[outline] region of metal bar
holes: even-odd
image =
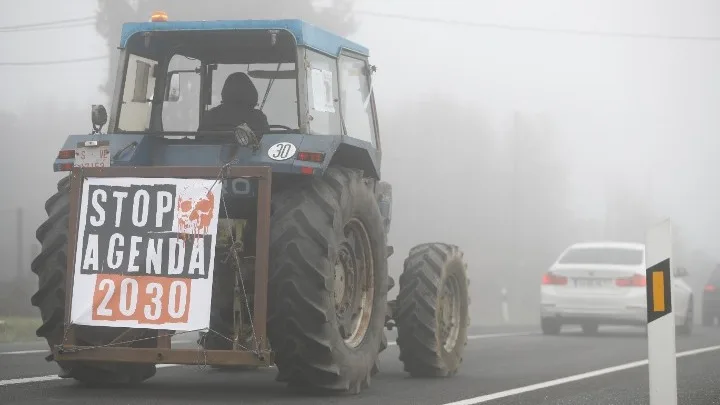
[[[172,345],[171,344],[171,337],[170,333],[173,331],[167,330],[158,330],[157,333],[157,348],[162,349],[171,349]]]
[[[255,265],[255,271],[254,278],[255,282],[254,291],[254,317],[253,324],[262,349],[267,348],[266,329],[268,290],[269,255],[271,188],[271,181],[270,172],[268,168],[268,175],[264,176],[259,179],[259,185],[257,205],[257,213]]]
[[[175,349],[143,348],[107,347],[97,348],[72,346],[66,347],[62,350],[53,350],[55,361],[105,361],[127,363],[174,364],[201,365],[205,364],[212,365],[236,365],[241,364],[246,365],[269,366],[274,363],[274,357],[270,351],[261,352],[259,356],[253,352],[247,351],[221,350]]]

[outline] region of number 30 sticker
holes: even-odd
[[[296,152],[296,147],[292,143],[286,142],[281,142],[273,145],[268,149],[268,155],[271,159],[279,161],[286,160],[294,156]]]

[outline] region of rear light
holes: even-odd
[[[299,152],[296,160],[312,162],[321,163],[324,161],[325,155],[324,153],[314,152]]]
[[[54,166],[54,171],[58,172],[63,171],[72,171],[75,164],[71,163],[55,163]]]
[[[549,272],[545,274],[544,273],[542,280],[542,284],[545,285],[566,285],[568,281],[567,277],[559,276]]]
[[[314,169],[310,167],[301,167],[300,170],[301,173],[305,175],[313,175],[314,173]]]
[[[633,275],[635,276],[624,278],[620,278],[616,279],[616,285],[619,287],[642,287],[646,286],[646,276],[642,275]]]
[[[705,286],[704,289],[705,292],[714,292],[716,291],[716,287],[713,285],[709,284]]]
[[[74,159],[75,155],[75,150],[60,150],[58,154],[58,159]]]

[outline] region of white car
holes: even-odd
[[[581,325],[583,332],[588,334],[597,332],[599,325],[626,325],[647,326],[647,313],[645,245],[637,243],[611,242],[594,242],[592,243],[578,243],[570,246],[563,252],[542,279],[541,292],[541,327],[544,334],[554,335],[559,334],[563,325]],[[674,270],[672,289],[673,309],[678,332],[682,334],[691,334],[693,319],[693,295],[691,287],[682,279],[688,275],[682,267]]]

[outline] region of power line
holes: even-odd
[[[83,27],[95,25],[95,21],[90,21],[84,22],[70,24],[60,25],[42,26],[34,28],[16,29],[6,29],[0,28],[0,33],[15,33],[34,32],[47,30],[62,29],[68,28]]]
[[[91,16],[87,17],[51,21],[40,23],[27,24],[10,26],[0,26],[0,30],[15,30],[31,28],[48,26],[68,23],[87,22],[94,22],[96,17]]]
[[[98,60],[109,58],[107,54],[102,56],[98,56],[82,58],[71,59],[61,60],[43,61],[29,62],[0,62],[0,66],[38,66],[53,65],[64,64],[77,63]]]
[[[403,20],[435,23],[449,25],[455,25],[482,28],[491,28],[518,31],[526,31],[547,33],[579,35],[590,36],[613,37],[644,39],[678,40],[693,41],[720,41],[720,37],[714,36],[687,36],[618,32],[591,31],[571,29],[549,28],[510,25],[491,23],[483,23],[427,17],[418,17],[399,14],[357,10],[354,13],[378,17],[399,19]]]
[[[412,16],[401,14],[359,10],[354,10],[356,14],[413,21],[481,28],[491,28],[515,31],[522,31],[589,36],[612,37],[644,39],[699,41],[709,41],[713,42],[720,41],[720,36],[690,36],[620,32],[600,31],[554,28],[549,28],[491,23],[484,23],[429,17]],[[0,26],[0,32],[18,32],[70,28],[93,25],[96,21],[96,17],[88,16],[79,18],[51,21],[42,23],[29,24],[10,26]],[[75,24],[62,25],[69,23]]]

